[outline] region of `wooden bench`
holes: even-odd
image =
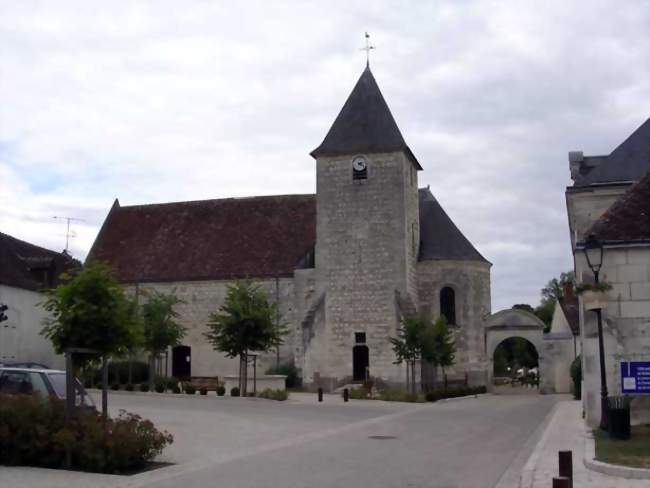
[[[213,377],[200,377],[191,377],[190,380],[183,383],[186,385],[191,385],[198,390],[205,389],[208,391],[216,391],[220,385],[219,380],[217,376]]]

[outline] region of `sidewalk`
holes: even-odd
[[[589,470],[584,466],[584,461],[586,430],[581,415],[581,404],[577,401],[563,401],[558,404],[546,429],[522,471],[519,488],[550,488],[552,484],[552,478],[558,475],[558,450],[573,450],[574,488],[647,488],[650,484],[649,480],[635,480],[610,476]]]

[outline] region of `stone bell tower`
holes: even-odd
[[[355,380],[361,380],[367,375],[393,383],[405,381],[403,367],[396,366],[389,338],[396,335],[401,314],[414,312],[417,301],[416,265],[419,247],[418,183],[417,172],[422,168],[405,142],[370,70],[366,67],[321,145],[311,153],[317,163],[317,235],[315,255],[316,289],[320,295],[319,311],[314,311],[314,319],[306,336],[303,376],[306,382],[330,388]]]

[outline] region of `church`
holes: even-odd
[[[282,321],[290,331],[279,350],[259,357],[258,372],[278,363],[296,365],[306,386],[330,389],[369,377],[392,386],[406,382],[405,366],[396,364],[389,337],[396,337],[402,316],[422,312],[446,317],[456,338],[456,365],[448,371],[449,377],[467,378],[472,385],[486,384],[489,361],[485,351],[484,319],[491,314],[490,264],[453,223],[429,188],[418,188],[418,172],[424,169],[404,139],[370,69],[367,65],[321,144],[310,153],[316,162],[316,194],[265,196],[127,206],[113,203],[87,258],[110,263],[119,281],[138,298],[146,288],[175,293],[184,302],[178,305],[179,321],[188,329],[183,345],[172,350],[167,374],[181,376],[221,376],[237,374],[238,362],[214,351],[204,337],[209,316],[222,305],[228,285],[237,279],[250,278],[264,289],[271,300],[278,303]]]

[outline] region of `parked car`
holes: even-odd
[[[27,367],[0,367],[0,394],[24,394],[31,395],[38,394],[44,397],[54,396],[65,401],[66,395],[66,372],[61,370],[42,369],[38,369]],[[81,382],[75,377],[76,392],[75,399],[75,405],[91,409],[95,409],[94,402],[86,392]]]

